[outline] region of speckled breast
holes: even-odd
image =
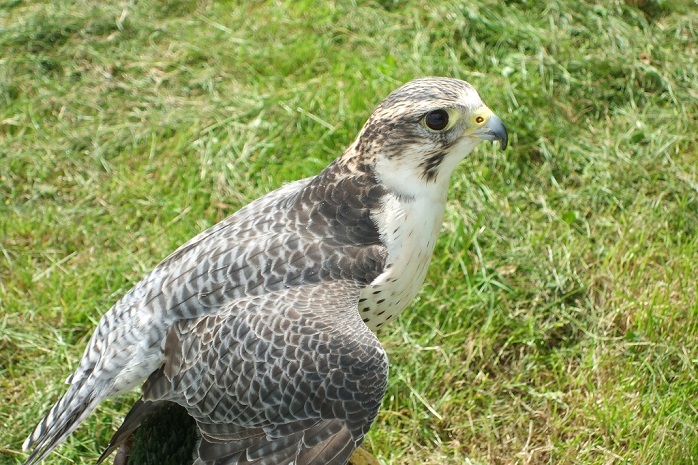
[[[384,272],[380,275],[362,292],[359,302],[359,311],[363,320],[372,331],[376,331],[390,321],[406,308],[419,291],[424,281],[443,219],[444,203],[438,199],[417,199],[406,203],[397,198],[391,198],[386,202],[384,210],[375,219],[381,232],[381,236],[388,250],[388,258]]]

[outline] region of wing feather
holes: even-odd
[[[290,288],[317,285],[323,282],[346,280],[366,286],[381,273],[388,255],[371,215],[382,208],[375,179],[367,173],[347,173],[341,165],[334,163],[316,177],[292,183],[253,202],[222,222],[190,240],[167,258],[117,302],[101,319],[74,374],[67,379],[70,385],[65,395],[46,415],[23,445],[24,449],[35,447],[26,464],[35,464],[61,442],[103,400],[136,387],[164,362],[163,347],[173,325],[182,320],[194,320],[218,314],[239,300],[248,301]],[[191,356],[202,351],[201,344],[209,341],[208,331],[202,338],[193,337],[170,365],[190,373],[190,377],[179,379],[182,391],[205,400],[210,409],[217,409],[220,401],[207,392],[196,392],[196,372]],[[247,376],[255,371],[254,363],[239,355],[230,372],[236,376]],[[218,335],[238,329],[224,323]],[[265,348],[257,343],[255,350],[264,352]],[[256,325],[268,324],[257,319]],[[208,357],[222,357],[211,352]]]
[[[297,464],[344,464],[361,441],[375,418],[387,385],[387,358],[379,342],[359,317],[357,306],[361,286],[350,282],[335,282],[294,288],[236,301],[218,314],[177,322],[168,335],[165,351],[167,355],[164,368],[148,380],[144,393],[145,402],[171,401],[182,405],[197,422],[202,436],[199,453],[203,463],[256,464],[273,464],[296,460]],[[196,342],[204,339],[216,342],[204,345]]]

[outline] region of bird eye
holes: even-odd
[[[449,115],[447,111],[442,109],[438,109],[430,112],[426,114],[424,121],[425,125],[430,129],[436,131],[440,131],[444,129],[448,126],[449,120]]]

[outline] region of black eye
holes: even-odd
[[[442,130],[448,126],[449,118],[448,111],[441,109],[430,112],[425,115],[425,123],[428,128],[433,130],[438,131]]]

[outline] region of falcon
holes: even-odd
[[[450,177],[457,164],[483,140],[498,140],[505,149],[508,135],[502,121],[486,106],[472,85],[457,79],[431,77],[414,80],[395,90],[375,109],[353,143],[317,176],[290,183],[256,200],[180,247],[130,290],[101,318],[75,371],[67,379],[68,388],[24,442],[24,451],[34,447],[25,464],[36,464],[65,439],[103,400],[142,385],[142,394],[105,451],[102,460],[135,430],[151,409],[166,402],[181,405],[196,422],[199,436],[195,464],[345,464],[374,422],[387,387],[388,359],[374,332],[393,319],[409,304],[423,283],[442,222]]]

